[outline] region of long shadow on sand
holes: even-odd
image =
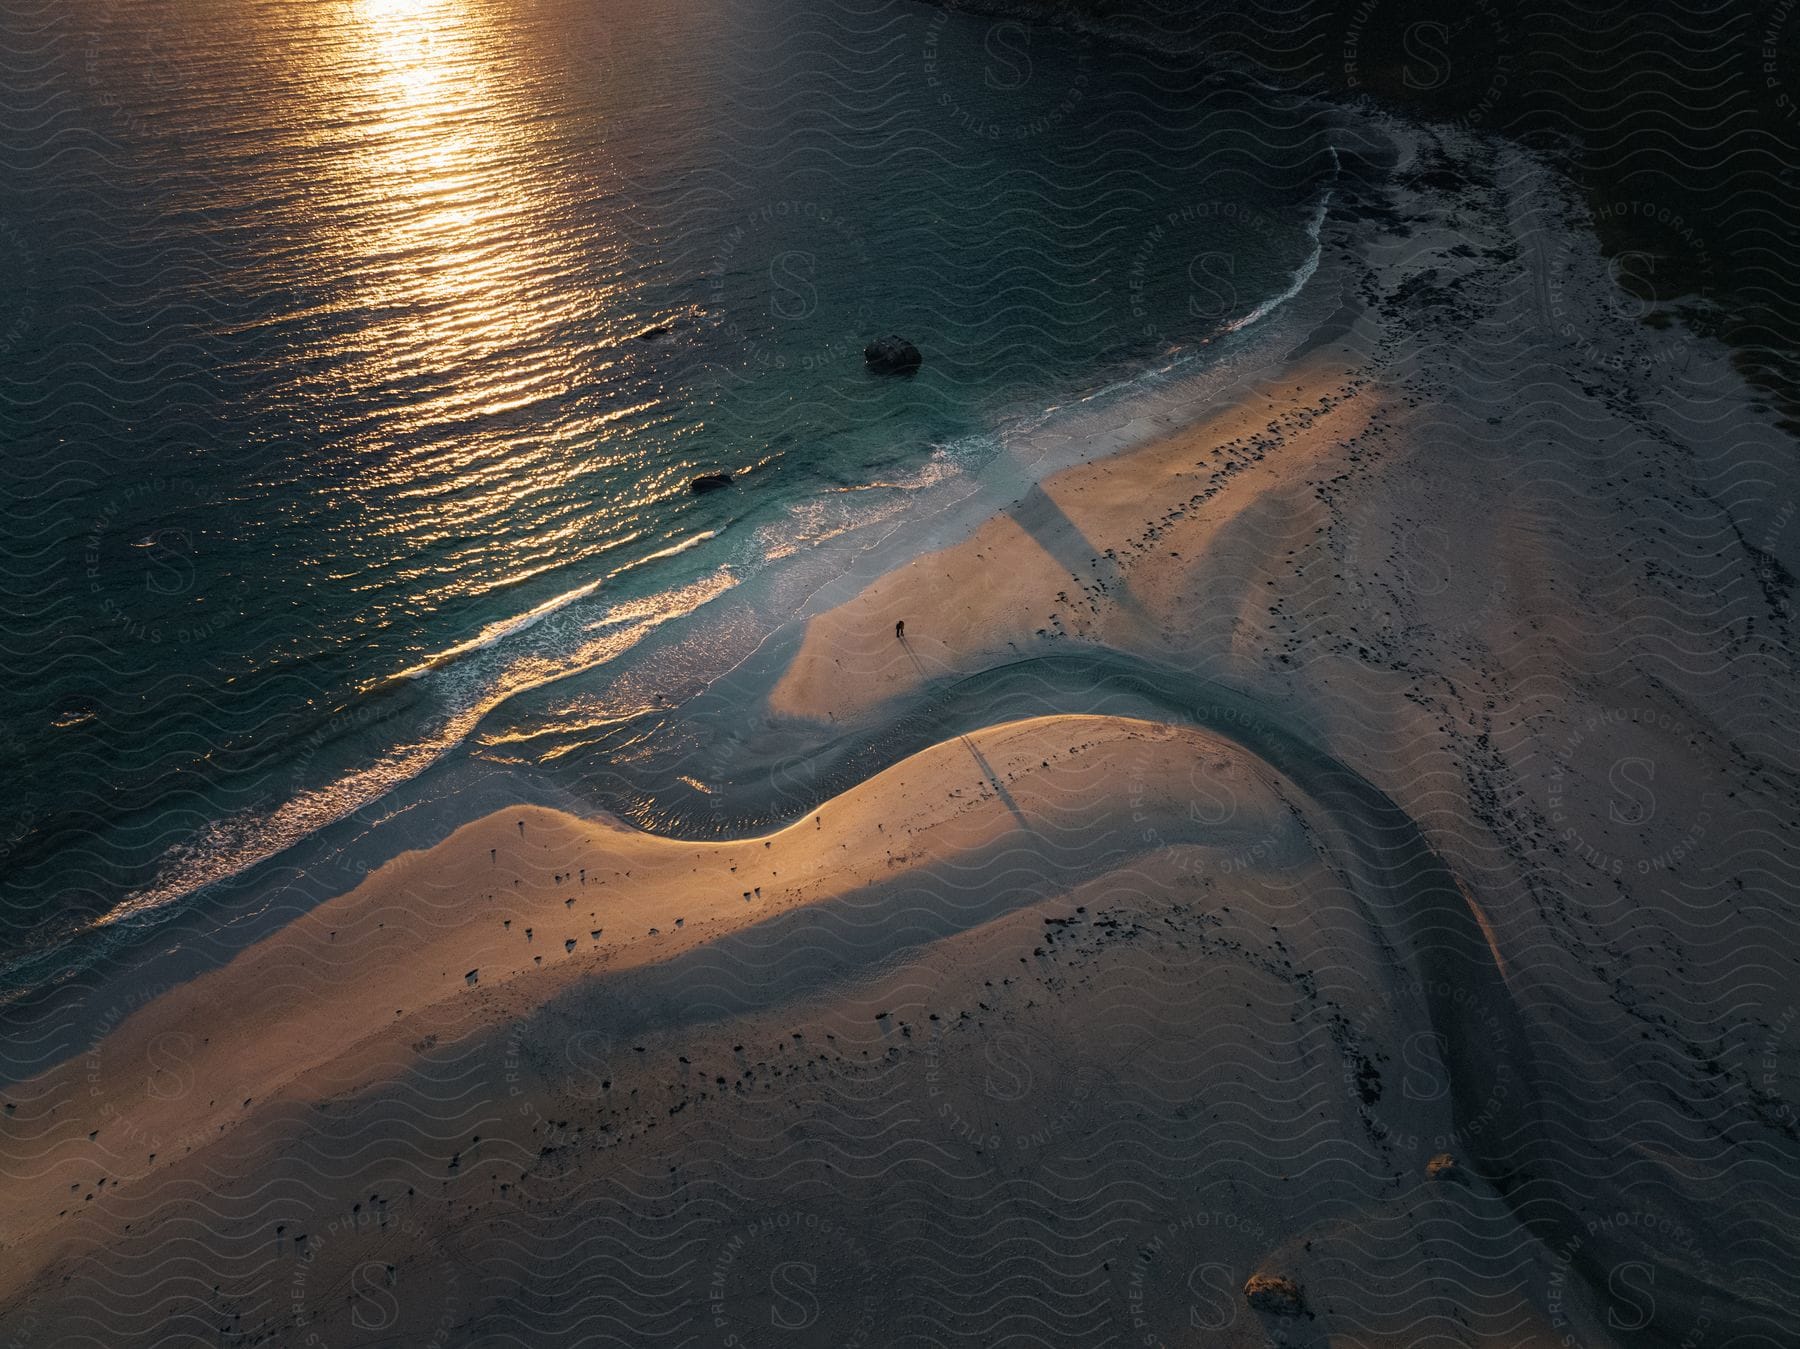
[[[906,756],[955,735],[1026,717],[1078,713],[1133,717],[1191,725],[1228,739],[1265,762],[1307,795],[1374,928],[1410,968],[1450,1080],[1453,1131],[1463,1162],[1489,1183],[1531,1233],[1582,1279],[1613,1325],[1632,1343],[1679,1346],[1742,1324],[1750,1342],[1762,1342],[1751,1323],[1779,1323],[1770,1309],[1740,1307],[1729,1292],[1609,1227],[1583,1218],[1617,1206],[1616,1197],[1596,1192],[1613,1167],[1600,1139],[1551,1141],[1533,1084],[1531,1041],[1478,905],[1406,812],[1381,790],[1249,695],[1203,678],[1117,652],[1079,651],[1019,661],[939,684],[880,722],[812,734],[787,724],[737,738],[730,778],[712,781],[710,830],[735,817],[750,831],[777,817],[793,818]],[[1656,1288],[1648,1318],[1640,1301],[1622,1302],[1614,1280],[1631,1267]],[[642,801],[644,784],[633,784],[626,799]]]

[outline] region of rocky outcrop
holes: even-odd
[[[1429,1178],[1435,1181],[1467,1184],[1467,1178],[1454,1157],[1448,1152],[1438,1154],[1429,1159],[1426,1165],[1426,1173]]]
[[[922,357],[918,349],[911,342],[897,336],[890,335],[871,342],[865,347],[865,361],[868,368],[877,373],[910,375],[919,369],[922,363]]]
[[[1244,1294],[1250,1306],[1255,1310],[1273,1315],[1294,1317],[1310,1315],[1301,1285],[1286,1276],[1259,1274],[1251,1275],[1244,1286]]]

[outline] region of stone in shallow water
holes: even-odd
[[[865,347],[865,362],[869,369],[878,373],[907,374],[915,372],[922,365],[922,355],[910,341],[891,335],[874,340]]]

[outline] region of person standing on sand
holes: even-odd
[[[896,638],[900,640],[904,640],[904,620],[896,621]]]

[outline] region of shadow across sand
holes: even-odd
[[[968,735],[958,735],[959,739],[994,792],[1010,812],[1021,829],[1028,833],[1032,832],[1031,826],[1021,811],[1012,795]],[[908,658],[923,681],[929,682],[930,677],[911,646],[902,635],[899,639]]]
[[[935,684],[859,725],[811,734],[790,724],[737,740],[729,774],[713,779],[712,810],[763,824],[775,814],[793,819],[872,774],[935,743],[1008,721],[1058,714],[1129,716],[1195,726],[1230,740],[1284,776],[1312,801],[1328,847],[1348,874],[1368,923],[1408,967],[1448,1077],[1457,1161],[1488,1183],[1527,1229],[1585,1283],[1598,1307],[1618,1310],[1616,1324],[1646,1323],[1628,1339],[1635,1344],[1679,1346],[1705,1330],[1728,1328],[1739,1313],[1730,1294],[1687,1267],[1589,1216],[1617,1208],[1621,1197],[1604,1192],[1611,1161],[1601,1140],[1552,1137],[1534,1086],[1532,1043],[1476,902],[1409,815],[1378,787],[1323,749],[1289,713],[1210,679],[1115,651],[1081,650],[1026,659]],[[1651,1315],[1613,1286],[1613,1273],[1627,1264],[1646,1268],[1658,1292]],[[1768,1320],[1768,1310],[1745,1308],[1745,1330]]]
[[[1094,546],[1086,535],[1039,483],[1034,482],[1019,501],[1003,512],[1079,584],[1091,584],[1105,593],[1109,601],[1134,620],[1147,621],[1148,616],[1131,592],[1122,566]]]

